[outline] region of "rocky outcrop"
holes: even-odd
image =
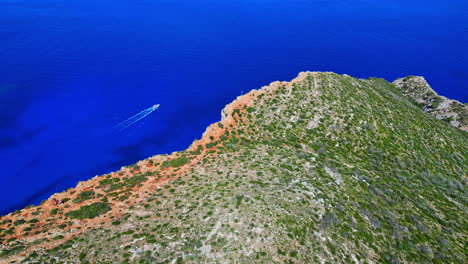
[[[404,95],[410,98],[425,111],[434,115],[437,119],[447,121],[452,125],[464,131],[468,131],[468,106],[459,102],[459,101],[449,99],[443,96],[438,95],[429,85],[423,77],[419,76],[409,76],[407,77],[398,79],[393,82],[394,85],[401,90]]]

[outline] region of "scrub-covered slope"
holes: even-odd
[[[465,189],[468,163],[468,134],[461,130],[422,111],[394,85],[382,79],[361,80],[345,75],[313,72],[301,74],[291,82],[276,82],[238,98],[224,109],[222,121],[211,125],[199,141],[195,141],[188,150],[164,156],[155,156],[111,174],[97,177],[68,191],[54,196],[41,206],[28,208],[0,219],[3,249],[0,253],[5,261],[81,263],[380,263],[466,263],[467,198]]]

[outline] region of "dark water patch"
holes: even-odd
[[[38,127],[40,128],[36,128],[25,131],[16,131],[17,134],[12,134],[7,132],[3,133],[0,133],[0,150],[4,148],[11,148],[17,146],[17,145],[26,143],[39,135],[47,129],[47,127]]]
[[[57,191],[57,187],[64,183],[67,179],[67,177],[61,177],[48,184],[37,191],[31,194],[21,201],[20,202],[6,208],[0,207],[0,215],[4,215],[8,213],[25,207],[33,204],[37,204],[39,199],[44,199],[44,197],[48,197],[53,194]]]

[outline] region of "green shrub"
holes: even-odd
[[[59,235],[55,237],[54,236],[53,240],[59,240],[64,238],[64,236],[63,235]]]
[[[204,146],[208,149],[213,147],[217,145],[216,144],[215,142],[211,142],[207,144]]]
[[[108,178],[108,179],[101,180],[99,183],[99,185],[107,185],[112,183],[112,179]]]
[[[238,195],[236,197],[236,208],[238,208],[241,204],[243,197],[244,196]]]
[[[433,109],[436,109],[438,107],[442,101],[443,100],[439,97],[438,97],[434,98],[434,99],[431,105],[432,110]]]
[[[85,200],[91,199],[95,197],[95,192],[90,190],[91,191],[86,191],[79,194],[77,197],[73,202],[76,203],[81,202]]]
[[[16,220],[14,223],[15,226],[21,225],[25,223],[26,223],[26,221],[22,219],[18,219],[20,220]]]
[[[12,213],[10,214],[15,215],[21,213],[21,210],[16,210]]]
[[[1,222],[0,221],[0,225],[8,224],[12,222],[10,219],[6,219]]]
[[[9,253],[9,250],[5,249],[2,249],[0,252],[0,257],[4,257],[9,255],[10,251]]]
[[[123,235],[133,234],[134,232],[134,230],[128,230],[121,233]]]
[[[67,212],[66,216],[71,218],[74,219],[81,219],[94,218],[107,212],[111,209],[109,203],[97,202],[90,205],[82,206],[81,207],[81,208],[75,211]]]
[[[122,183],[115,183],[111,185],[110,186],[106,191],[107,192],[111,192],[117,190],[118,190],[124,187],[124,184]]]
[[[124,201],[128,199],[130,197],[128,196],[125,195],[121,196],[117,199],[120,201]]]
[[[188,152],[193,155],[199,155],[201,152],[201,150],[199,149],[196,150]]]
[[[132,177],[126,178],[124,178],[124,184],[128,187],[132,187],[136,186],[136,185],[146,181],[148,179],[145,176],[140,174]]]
[[[189,159],[184,157],[180,157],[172,160],[163,162],[162,166],[165,167],[178,167],[182,166],[186,164],[190,161]]]

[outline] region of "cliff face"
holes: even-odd
[[[411,76],[399,79],[398,79],[393,82],[403,93],[404,95],[409,97],[425,111],[430,113],[438,119],[446,121],[452,125],[461,129],[461,130],[468,131],[468,106],[455,100],[451,100],[445,97],[438,95],[429,85],[423,77],[417,76]]]
[[[54,261],[68,263],[224,263],[228,262],[251,263],[341,263],[404,262],[465,263],[464,239],[466,235],[466,177],[468,166],[468,134],[421,111],[413,100],[425,105],[432,104],[436,98],[421,77],[412,77],[396,81],[394,85],[377,78],[363,80],[332,73],[306,72],[289,82],[276,82],[239,97],[222,110],[222,120],[208,127],[203,136],[184,151],[152,157],[107,175],[98,176],[67,191],[53,196],[40,206],[27,208],[0,218],[1,262],[49,263]]]

